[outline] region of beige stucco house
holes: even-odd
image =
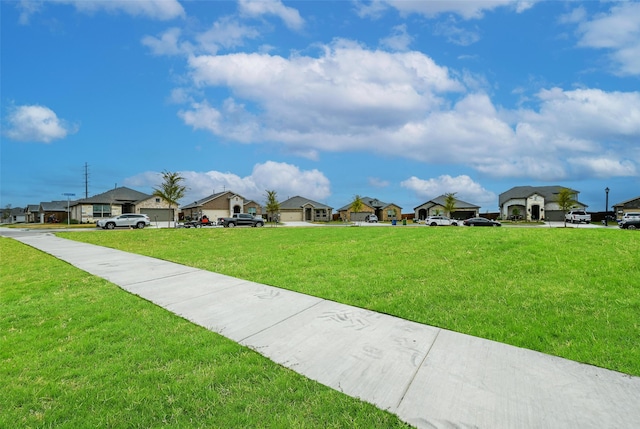
[[[242,196],[231,191],[225,191],[216,193],[187,205],[182,205],[181,210],[182,217],[186,220],[191,219],[199,219],[206,215],[210,220],[214,221],[221,217],[229,217],[236,213],[246,213],[256,215],[262,215],[262,208],[260,204],[252,200],[247,200]]]
[[[414,208],[414,218],[416,221],[425,219],[430,216],[441,215],[446,215],[453,219],[463,220],[478,216],[480,206],[475,205],[455,198],[455,210],[451,213],[446,213],[445,207],[447,195],[441,195],[431,200],[427,201],[420,205]]]
[[[393,203],[382,202],[376,198],[366,197],[361,197],[362,203],[363,203],[362,208],[359,212],[352,212],[351,206],[352,202],[338,209],[339,216],[344,221],[364,221],[367,215],[374,214],[378,217],[379,221],[384,221],[401,220],[401,207]]]
[[[566,187],[558,186],[544,186],[540,187],[524,186],[517,186],[499,195],[499,200],[500,214],[503,219],[508,219],[514,215],[514,211],[525,220],[532,221],[544,220],[551,221],[564,221],[564,213],[560,208],[558,204],[558,194]],[[579,191],[571,190],[573,194],[573,199],[576,201],[575,208],[585,209],[587,205],[578,202],[578,197]]]
[[[333,208],[321,203],[299,196],[295,196],[279,203],[280,209],[280,221],[283,222],[292,221],[327,222],[331,220]]]
[[[72,201],[70,208],[70,218],[81,223],[93,223],[101,219],[128,213],[147,214],[152,222],[173,220],[177,207],[169,208],[169,203],[164,199],[125,187],[119,187],[112,190],[88,198]]]

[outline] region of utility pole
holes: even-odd
[[[88,165],[85,161],[85,170],[84,174],[85,178],[85,198],[88,198],[88,175],[89,177],[88,170]]]

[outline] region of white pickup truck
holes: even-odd
[[[570,210],[565,216],[565,221],[572,223],[591,223],[591,215],[584,210]]]

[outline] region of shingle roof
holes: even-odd
[[[481,207],[476,205],[463,201],[459,199],[455,198],[455,209],[478,209]],[[439,205],[444,206],[446,203],[446,195],[443,194],[431,200],[425,202],[414,208],[414,210],[426,204],[431,203],[435,205]]]
[[[541,195],[548,202],[553,202],[557,201],[557,196],[561,190],[566,187],[560,186],[543,186],[539,187],[531,186],[517,186],[499,195],[499,205],[501,206],[506,202],[513,199],[527,198],[535,193]],[[572,189],[569,189],[576,194],[579,192]]]
[[[280,209],[298,209],[306,205],[309,205],[315,208],[322,209],[332,209],[332,207],[326,205],[300,196],[296,196],[288,199],[280,203]]]
[[[43,211],[53,212],[54,211],[62,211],[66,212],[69,206],[72,206],[74,202],[72,201],[69,202],[65,200],[63,201],[59,201],[41,202],[40,205]]]
[[[180,207],[182,209],[194,209],[202,206],[208,202],[218,198],[225,194],[237,195],[243,199],[243,204],[245,205],[251,202],[253,200],[247,200],[241,195],[231,191],[222,191],[224,192],[215,193],[192,203],[187,204]]]
[[[109,191],[87,198],[78,200],[74,203],[108,204],[119,203],[133,203],[153,197],[152,195],[143,193],[126,187],[119,187]]]
[[[379,209],[384,208],[391,205],[395,205],[394,203],[386,203],[381,201],[376,198],[373,198],[366,196],[361,197],[362,202],[364,205],[374,209]],[[338,209],[338,211],[342,211],[349,210],[352,204],[352,201],[346,205]],[[400,210],[402,207],[396,205]]]

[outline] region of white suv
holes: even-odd
[[[622,216],[622,221],[640,219],[640,212],[626,212],[628,213],[624,213],[623,218]]]
[[[106,219],[101,219],[97,222],[97,226],[104,229],[113,229],[116,227],[124,227],[137,228],[141,229],[151,224],[149,217],[145,214],[124,214]]]

